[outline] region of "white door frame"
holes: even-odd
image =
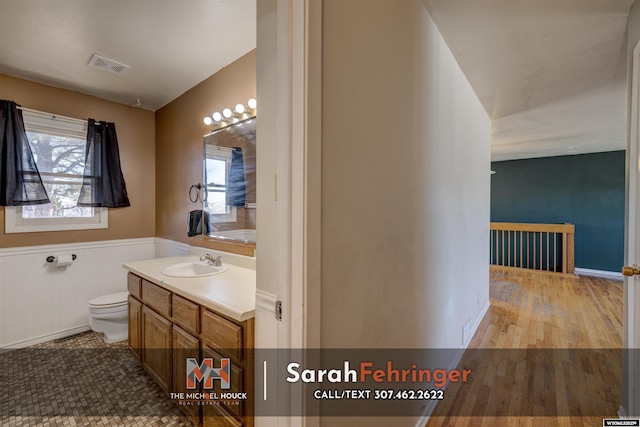
[[[640,42],[633,51],[631,82],[631,97],[629,131],[627,150],[627,173],[626,182],[627,192],[625,247],[625,265],[640,264],[640,198],[638,192],[640,188],[640,122],[639,118],[640,108],[639,102],[640,80]],[[640,280],[637,275],[632,277],[626,277],[624,285],[624,315],[623,338],[623,350],[630,349],[623,352],[623,389],[622,402],[619,415],[623,417],[640,415],[640,384],[635,378],[636,372],[640,371],[640,361],[635,355],[635,349],[640,348],[639,324],[640,292],[635,291],[640,284]]]
[[[258,43],[258,58],[263,61],[258,66],[258,100],[260,109],[258,131],[258,174],[266,191],[258,191],[258,204],[269,206],[269,218],[258,218],[258,225],[268,227],[271,233],[268,241],[261,241],[262,229],[258,233],[258,287],[256,291],[256,346],[263,348],[293,349],[302,348],[316,348],[320,347],[321,161],[321,73],[322,0],[256,0],[261,2],[258,19],[258,33],[269,37],[268,55],[260,51],[260,39]],[[313,426],[318,424],[318,419],[301,417],[256,417],[256,426]],[[289,390],[279,391],[268,399],[285,399],[296,413],[303,404],[299,394],[295,395]],[[282,301],[282,321],[274,321],[273,303],[277,300]],[[261,135],[261,121],[268,117],[272,122],[264,126],[270,128]],[[263,90],[260,85],[274,85],[276,91]],[[266,147],[270,150],[261,159],[260,154]],[[256,390],[256,396],[262,395],[260,390]]]

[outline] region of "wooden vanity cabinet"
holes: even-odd
[[[243,322],[238,322],[156,284],[129,273],[128,277],[129,299],[129,346],[134,356],[165,391],[177,393],[200,392],[216,392],[220,397],[222,392],[247,392],[249,399],[232,405],[178,405],[189,416],[195,425],[209,427],[253,427],[253,366],[254,320],[250,319]],[[231,390],[222,390],[219,381],[214,381],[214,390],[203,390],[201,382],[196,390],[186,390],[186,360],[190,356],[200,361],[205,357],[214,358],[214,366],[220,366],[220,359],[228,356],[231,360]]]

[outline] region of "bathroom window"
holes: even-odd
[[[103,228],[108,227],[107,208],[76,207],[83,178],[87,128],[87,123],[80,120],[60,118],[54,115],[23,111],[25,128],[37,166],[51,203],[40,205],[5,207],[5,233],[49,231]]]
[[[205,163],[207,181],[206,186],[207,196],[205,210],[209,213],[210,223],[237,222],[237,208],[226,205],[226,192],[231,162],[232,149],[222,147],[214,147],[207,152]]]

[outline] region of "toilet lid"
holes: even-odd
[[[128,294],[130,294],[126,291],[124,292],[119,292],[101,296],[94,298],[89,301],[89,305],[94,306],[110,306],[115,305],[122,304],[127,302]]]

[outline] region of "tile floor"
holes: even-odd
[[[0,426],[168,426],[172,427],[193,426],[190,422],[164,392],[144,371],[128,350],[125,342],[105,345],[100,334],[92,332],[64,340],[50,342],[23,349],[0,353]]]

